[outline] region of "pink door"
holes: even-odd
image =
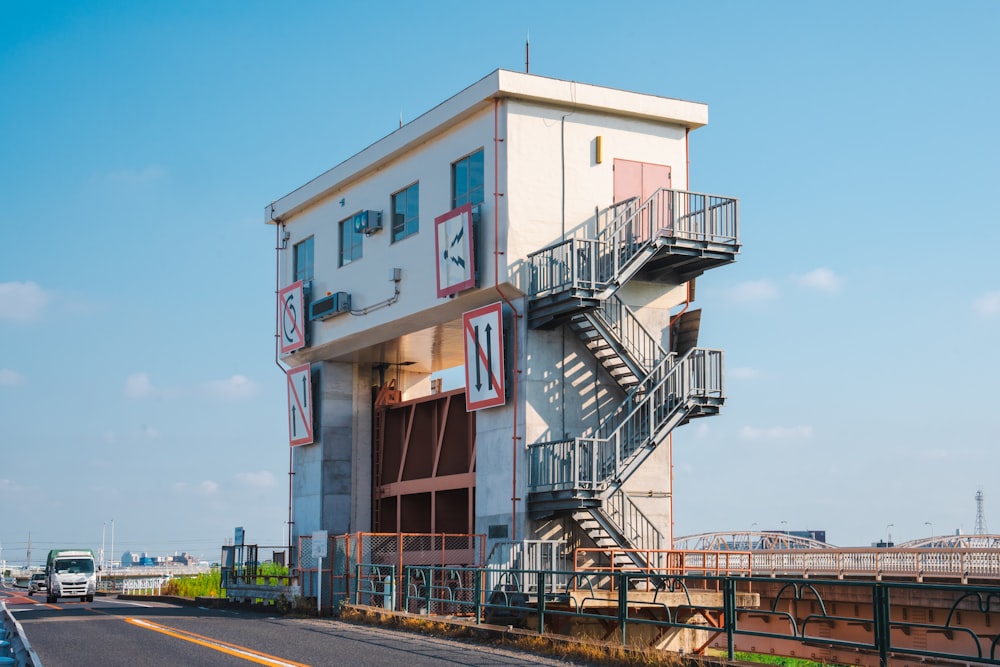
[[[639,199],[635,204],[639,206],[646,203],[660,188],[671,188],[671,170],[670,166],[620,159],[613,160],[614,178],[614,202],[618,203],[635,196]],[[668,226],[670,218],[667,210],[670,204],[670,197],[662,196],[654,203],[655,219],[651,222],[648,209],[642,209],[632,230],[636,240],[642,241],[651,238],[652,230],[652,222],[656,223],[657,228]]]

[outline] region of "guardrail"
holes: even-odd
[[[126,579],[122,581],[121,594],[142,595],[160,595],[163,587],[169,580],[168,576],[151,578]]]
[[[376,578],[366,577],[360,564],[354,604],[387,607],[386,600],[398,589],[402,594],[402,610],[433,616],[462,616],[478,622],[514,626],[539,633],[564,632],[576,623],[602,627],[606,639],[622,645],[649,645],[649,638],[666,644],[672,632],[685,631],[701,650],[719,645],[733,661],[737,650],[748,650],[763,639],[797,656],[820,648],[852,655],[851,662],[886,666],[906,658],[956,660],[972,665],[1000,665],[1000,638],[990,621],[1000,610],[1000,587],[867,581],[790,579],[737,576],[684,575],[650,572],[540,571],[510,570],[505,580],[488,588],[486,569],[406,566],[398,583],[392,570],[382,568]],[[899,610],[929,608],[925,601],[933,601],[933,612],[919,618]],[[528,579],[537,583],[530,588],[519,585]],[[370,589],[359,584],[363,581],[373,582]],[[766,596],[752,591],[768,589]]]
[[[831,549],[792,549],[763,552],[752,552],[752,572],[780,576],[798,575],[805,577],[830,576],[842,579],[853,577],[871,577],[878,581],[884,578],[911,578],[920,583],[926,579],[945,580],[956,580],[964,584],[972,580],[1000,580],[1000,549],[952,548],[922,548],[910,549],[878,548],[862,549],[835,548]]]
[[[6,648],[10,651],[10,656],[18,667],[41,667],[41,662],[29,643],[21,625],[8,610],[5,602],[0,602],[0,625],[3,629],[0,639],[4,639],[10,645]],[[5,657],[2,651],[0,651],[0,657]]]

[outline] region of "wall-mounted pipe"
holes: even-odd
[[[512,506],[511,541],[517,541],[517,503],[520,499],[517,494],[517,482],[518,432],[518,388],[520,371],[519,366],[519,322],[522,316],[514,305],[500,288],[499,275],[499,257],[501,253],[499,245],[499,199],[504,194],[499,192],[499,153],[500,145],[504,140],[499,137],[499,111],[500,97],[494,97],[494,287],[502,299],[514,313],[514,325],[512,334],[513,352],[513,385],[512,392],[513,414],[512,445],[512,489],[511,500]]]
[[[276,223],[275,292],[275,363],[285,376],[287,370],[280,360],[280,333],[281,327],[279,311],[277,304],[280,287],[280,262],[281,252],[287,248],[288,237],[285,233],[285,227],[284,223],[273,217],[274,207],[273,201],[271,207],[271,220]],[[289,553],[292,553],[291,547],[293,528],[293,479],[294,475],[293,458],[294,447],[289,447],[288,518],[288,541]]]

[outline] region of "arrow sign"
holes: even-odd
[[[314,441],[313,432],[313,410],[311,394],[311,368],[308,363],[288,370],[286,374],[288,393],[289,437],[290,446],[309,444]]]
[[[305,346],[304,324],[306,316],[303,289],[303,281],[299,280],[278,291],[278,318],[279,324],[280,350],[281,354],[287,354]]]
[[[505,405],[505,386],[502,311],[502,303],[498,302],[463,314],[463,325],[466,363],[465,367],[467,412],[484,408]]]

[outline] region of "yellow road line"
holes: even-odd
[[[310,667],[305,664],[282,659],[239,646],[193,633],[172,628],[147,621],[134,618],[126,618],[125,622],[218,651],[227,654],[247,660],[254,663],[276,667]]]

